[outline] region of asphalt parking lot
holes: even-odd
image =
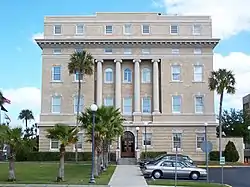
[[[250,185],[250,167],[234,167],[232,168],[224,168],[224,183],[227,184],[231,185],[233,187],[249,187]],[[211,168],[209,169],[210,177],[209,176],[210,180],[212,182],[220,183],[221,181],[221,169],[219,168]]]

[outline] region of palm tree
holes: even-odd
[[[12,129],[7,126],[4,126],[6,127],[0,129],[0,133],[1,141],[5,144],[7,145],[9,165],[9,175],[8,180],[10,181],[14,181],[16,180],[15,171],[14,160],[15,162],[15,155],[16,153],[20,148],[22,144],[22,138],[21,140],[22,132],[22,128],[14,128]]]
[[[78,84],[77,107],[77,111],[76,126],[78,129],[78,123],[79,125],[78,118],[80,110],[81,89],[81,77],[83,78],[84,75],[92,75],[94,70],[94,64],[92,55],[86,51],[81,51],[83,52],[76,52],[72,54],[70,58],[70,62],[68,64],[68,70],[70,75],[74,74],[78,74]],[[78,161],[77,146],[77,142],[75,145],[75,160],[76,162]]]
[[[0,108],[5,102],[2,92],[0,90]]]
[[[210,76],[208,80],[209,84],[209,87],[210,91],[216,91],[219,96],[220,94],[219,111],[219,143],[220,157],[222,157],[222,144],[221,140],[222,138],[222,123],[221,125],[222,117],[222,110],[223,98],[225,93],[230,94],[235,94],[236,89],[235,87],[236,81],[234,76],[235,76],[232,71],[228,71],[225,69],[220,69],[217,71],[212,71]]]
[[[23,109],[19,114],[18,118],[19,120],[23,120],[25,123],[26,131],[28,127],[28,121],[33,120],[34,120],[33,112],[31,110],[27,109]]]
[[[47,129],[47,133],[49,133],[45,136],[50,139],[54,139],[58,140],[61,144],[60,145],[60,160],[58,173],[57,178],[57,182],[64,181],[64,157],[66,150],[66,146],[73,144],[75,144],[77,141],[77,135],[79,131],[78,130],[76,127],[71,127],[66,124],[56,124],[53,128]]]

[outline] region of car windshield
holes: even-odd
[[[154,158],[154,160],[158,160],[164,157],[166,155],[158,155],[158,156]]]

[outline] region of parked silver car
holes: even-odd
[[[172,160],[162,160],[153,164],[148,164],[143,168],[142,169],[143,175],[146,177],[154,177],[155,179],[164,178],[174,178],[175,176],[175,166],[176,162]],[[198,168],[194,166],[191,167],[184,163],[179,161],[177,161],[177,177],[185,179],[185,178],[193,180],[204,179],[207,177],[207,173],[206,169],[200,168]]]

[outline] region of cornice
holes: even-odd
[[[149,45],[167,47],[209,47],[213,48],[218,44],[220,40],[216,39],[212,38],[214,39],[132,39],[95,39],[97,40],[91,39],[36,39],[36,41],[40,48],[43,49],[44,47],[48,47],[62,45],[72,46],[81,45],[95,46],[106,45],[118,46],[123,45],[145,46]]]

